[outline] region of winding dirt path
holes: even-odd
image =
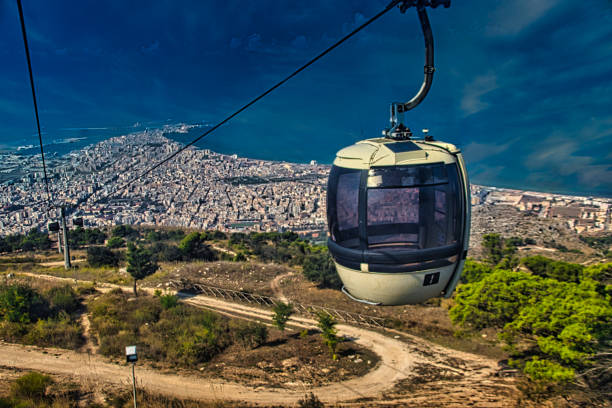
[[[288,303],[288,299],[284,294],[281,287],[282,280],[295,274],[291,271],[277,276],[270,282],[270,286],[274,294],[274,297],[280,300],[285,303]]]
[[[497,370],[497,362],[484,357],[445,348],[403,333],[385,333],[347,325],[337,325],[340,334],[373,351],[381,357],[380,363],[365,376],[318,387],[303,385],[287,388],[251,387],[247,385],[207,379],[193,375],[164,374],[150,368],[138,367],[136,376],[140,386],[155,392],[182,398],[201,400],[214,400],[223,399],[245,401],[258,404],[287,404],[291,406],[307,392],[312,392],[321,400],[327,403],[340,403],[357,406],[396,405],[459,407],[463,406],[486,407],[504,407],[513,405],[507,398],[514,387],[493,376]],[[110,362],[101,356],[56,349],[45,349],[4,343],[0,343],[0,361],[6,366],[74,376],[81,380],[127,386],[130,382],[130,370],[127,366]],[[270,322],[272,311],[200,295],[184,297],[183,301],[197,306],[239,315],[264,322]],[[315,320],[293,315],[290,324],[300,327],[316,327]],[[48,277],[52,279],[63,280],[66,278]]]

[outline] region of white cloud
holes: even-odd
[[[489,23],[486,27],[486,34],[493,37],[504,36],[512,36],[519,33],[542,17],[550,10],[560,2],[557,0],[520,0],[508,1],[498,2],[499,6],[493,12],[490,17]]]
[[[510,143],[500,144],[491,144],[472,142],[463,149],[464,155],[468,161],[473,162],[478,162],[484,159],[487,159],[493,156],[495,156],[504,152],[510,147]]]
[[[496,74],[491,73],[483,75],[477,76],[474,80],[465,86],[463,91],[463,95],[461,99],[460,106],[466,116],[476,113],[488,107],[489,103],[482,98],[499,87]]]

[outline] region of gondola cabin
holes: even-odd
[[[347,294],[357,300],[384,305],[417,304],[433,297],[450,296],[459,280],[467,252],[469,237],[470,215],[469,185],[465,166],[461,153],[454,145],[438,141],[408,140],[399,141],[387,138],[378,138],[361,141],[338,152],[329,175],[327,210],[329,232],[328,247]]]

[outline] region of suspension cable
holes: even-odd
[[[125,183],[112,193],[106,196],[95,200],[92,205],[115,195],[143,177],[172,159],[199,141],[213,132],[239,114],[275,90],[326,55],[350,38],[385,14],[399,4],[403,0],[393,0],[381,11],[356,28],[332,45],[287,76],[240,108],[209,129],[204,133],[176,151]]]
[[[29,73],[29,77],[31,86],[36,122],[41,154],[45,184],[46,186],[48,208],[47,209],[47,214],[52,205],[52,199],[49,184],[46,167],[41,131],[38,111],[36,94],[30,55],[26,32],[26,30],[21,0],[17,0],[17,4],[18,8],[23,38],[25,51]]]

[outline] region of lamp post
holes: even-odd
[[[135,371],[135,363],[138,359],[136,350],[136,346],[126,346],[126,361],[132,363],[132,370],[133,386],[133,390],[134,408],[137,408],[136,394]]]

